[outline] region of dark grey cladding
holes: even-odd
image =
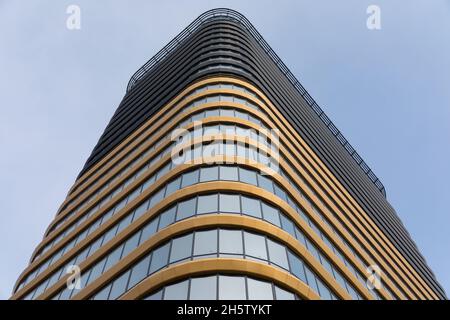
[[[194,81],[213,75],[235,76],[251,82],[268,96],[312,148],[370,216],[440,297],[445,298],[445,293],[439,284],[405,228],[393,209],[386,199],[383,185],[342,135],[307,93],[245,17],[234,11],[227,9],[216,9],[203,14],[135,74],[130,81],[126,94],[87,161],[79,176],[84,173],[151,117],[152,115]]]

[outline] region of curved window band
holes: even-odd
[[[256,99],[259,103],[263,104],[262,100],[251,90],[236,84],[220,82],[213,82],[199,87],[190,91],[182,98],[178,104],[182,103],[196,95],[200,94],[206,91],[222,89],[225,90],[235,90],[251,96]],[[245,98],[240,98],[235,95],[233,102],[240,103],[251,107],[260,112],[262,112],[260,108]],[[137,145],[134,150],[138,151],[137,149],[146,142],[152,139],[159,131],[150,127],[149,131],[155,131]],[[192,107],[197,106],[202,99],[196,99],[195,101],[184,107],[178,112],[181,113],[189,111]],[[89,179],[85,180],[70,191],[69,196],[86,183]],[[81,193],[64,205],[59,211],[63,210],[79,197]],[[122,158],[115,166],[120,165],[121,162],[129,158],[133,154],[132,150],[128,155]],[[93,186],[102,176],[107,174],[111,168],[96,179],[96,181],[89,188]],[[118,152],[115,156],[110,159],[110,162],[114,160],[119,154]],[[173,118],[177,116],[175,113],[170,119],[167,119],[168,123]],[[148,134],[148,130],[141,135]],[[90,189],[86,189],[84,193]],[[100,170],[102,167],[96,169]]]
[[[98,299],[116,299],[146,278],[166,267],[186,261],[208,258],[233,258],[248,259],[269,264],[282,269],[290,273],[319,293],[320,298],[329,300],[337,298],[323,282],[303,261],[284,245],[272,240],[266,236],[240,229],[215,228],[196,231],[174,238],[152,250],[137,263],[101,289],[93,298]],[[75,290],[64,289],[55,299],[68,299]],[[90,277],[99,264],[90,270],[85,271],[86,277]],[[103,264],[108,264],[108,259],[104,260]],[[206,244],[205,239],[209,240]],[[103,265],[103,269],[107,267]]]
[[[264,203],[260,204],[255,200],[248,197],[241,196],[239,201],[239,196],[227,195],[223,195],[223,197],[229,197],[229,201],[221,201],[225,204],[238,203],[238,205],[225,207],[225,205],[219,206],[219,202],[215,207],[209,202],[204,199],[215,196],[213,195],[207,197],[203,196],[198,197],[198,205],[196,199],[183,201],[177,206],[188,209],[184,212],[194,212],[197,204],[197,214],[208,213],[208,205],[211,213],[223,212],[247,214],[267,221],[283,229],[295,237],[306,247],[310,250],[321,264],[327,267],[328,272],[338,280],[342,287],[347,289],[354,298],[359,298],[352,286],[343,279],[344,279],[331,264],[297,227],[295,227],[294,223],[276,209]],[[269,188],[267,183],[274,183],[265,177],[260,175],[253,171],[235,166],[214,166],[210,167],[205,167],[183,174],[183,178],[178,178],[172,181],[177,181],[175,190],[181,186],[184,182],[186,186],[200,182],[205,182],[219,180],[234,180]],[[100,243],[104,244],[108,241],[103,239],[109,239],[119,232],[145,212],[150,204],[151,200],[140,206],[133,212],[134,216],[129,215],[125,217],[114,227],[106,232],[106,234],[93,243],[90,247],[98,249]],[[158,230],[165,226],[174,222],[176,205],[160,214],[161,218]],[[95,250],[87,248],[73,262],[79,264],[87,255],[91,256]],[[195,213],[184,213],[185,217],[189,217]],[[50,284],[57,281],[56,279],[50,282]],[[173,186],[172,182],[167,184]],[[269,190],[274,190],[271,186]],[[177,221],[181,219],[179,215]],[[114,233],[110,232],[114,229]]]
[[[286,193],[280,189],[279,188],[270,186],[271,187],[264,186],[264,182],[262,185],[260,182],[259,186],[264,188],[270,192],[275,194],[280,197],[284,200],[290,202],[288,203],[292,205],[293,201],[289,201],[286,197]],[[363,277],[352,268],[354,272],[354,273],[361,282],[361,283],[365,285],[365,282]],[[300,214],[302,215],[303,219],[307,221],[311,226],[311,221],[301,212]],[[347,289],[352,296],[356,297],[356,295],[352,292],[355,290],[349,289]],[[263,181],[268,178],[261,177],[259,178]],[[316,254],[316,258],[320,261],[320,257]],[[336,252],[336,248],[331,247],[331,249]],[[343,260],[346,265],[348,265],[348,261]],[[168,170],[167,168],[162,171],[167,172]],[[37,292],[39,292],[42,290],[38,290],[41,288],[37,288]],[[377,297],[378,299],[377,293],[374,293],[375,297]],[[252,183],[248,181],[244,181],[242,182],[250,183]],[[342,253],[337,256],[342,257]],[[317,231],[319,229],[315,228],[316,232]],[[318,250],[313,250],[313,252],[317,251]],[[329,268],[330,273],[333,274],[330,270]],[[297,211],[299,211],[298,208]],[[86,236],[86,234],[83,235]],[[308,246],[311,247],[311,246],[312,245]],[[323,234],[322,237],[323,239]]]
[[[232,107],[220,106],[222,107],[214,107],[199,111],[194,113],[182,121],[167,134],[160,138],[139,157],[109,180],[105,185],[74,208],[62,219],[50,228],[47,234],[48,235],[71,216],[79,211],[99,194],[108,188],[108,186],[125,173],[143,158],[153,151],[166,140],[170,140],[172,131],[182,127],[191,122],[213,116],[228,116],[250,121],[256,124],[267,131],[270,131],[259,119],[245,111]],[[217,94],[196,99],[180,111],[182,113],[188,113],[193,108],[206,103],[224,101],[244,104],[248,106],[252,105],[245,99],[235,97],[231,95]],[[144,140],[141,144],[152,139],[153,135]],[[262,111],[255,105],[253,105],[257,111]]]
[[[181,128],[191,122],[196,121],[213,116],[228,116],[250,121],[261,127],[264,131],[259,134],[263,135],[270,130],[267,127],[263,125],[261,121],[245,111],[230,107],[221,106],[198,111],[193,114],[188,118],[179,123],[173,130]],[[81,203],[63,218],[53,225],[48,231],[47,236],[55,230],[72,216],[81,210],[101,193],[118,178],[124,174],[141,160],[148,155],[158,147],[165,141],[171,139],[171,132],[170,132],[158,140],[139,157],[118,173],[100,189],[98,190],[88,198]],[[48,250],[53,244],[57,242],[67,234],[67,232],[65,232],[41,249],[34,256],[33,261]],[[122,188],[122,186],[131,183],[130,179],[133,180],[137,179],[146,169],[140,169],[137,174],[125,181],[108,195],[110,196],[118,192],[115,190]],[[149,164],[144,164],[143,167],[147,168],[152,165],[168,152],[163,151],[156,156],[158,157],[153,157],[149,160]],[[252,131],[250,138],[257,138],[258,133],[255,132],[255,130],[250,128]],[[212,96],[212,98],[206,98],[198,99],[201,101],[211,99],[216,96]],[[266,139],[258,139],[259,142],[266,143]],[[92,214],[91,211],[85,214]],[[193,102],[195,105],[197,100]]]
[[[301,299],[297,295],[278,286],[271,282],[265,281],[251,277],[219,274],[200,277],[192,277],[188,279],[174,283],[166,285],[150,294],[145,297],[144,300],[223,300],[232,299],[255,300],[297,300]]]

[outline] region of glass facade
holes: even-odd
[[[262,264],[286,273],[310,289],[316,299],[399,299],[419,296],[413,285],[406,281],[401,268],[393,271],[390,260],[373,249],[366,248],[364,236],[355,231],[357,223],[340,219],[347,215],[333,208],[320,194],[325,192],[334,197],[327,189],[314,182],[305,172],[310,169],[302,164],[291,141],[281,134],[280,152],[275,174],[266,174],[261,168],[275,168],[270,139],[265,132],[274,127],[274,115],[263,98],[243,85],[210,80],[212,84],[201,85],[190,91],[177,102],[178,111],[169,114],[161,128],[151,126],[128,144],[133,147],[122,155],[113,153],[107,163],[100,165],[97,174],[90,174],[75,185],[32,260],[30,271],[18,283],[16,290],[21,299],[70,299],[79,294],[88,299],[117,299],[133,293],[133,288],[143,284],[155,274],[169,268],[205,259],[234,259]],[[248,277],[243,270],[243,275],[215,274],[191,277],[188,273],[184,280],[154,288],[138,299],[160,300],[237,299],[247,300],[306,299],[311,297],[279,283],[277,279],[270,281]],[[178,163],[172,153],[180,147],[172,138],[172,130],[188,127],[189,147],[192,163]],[[366,286],[365,269],[375,261],[379,262],[385,274],[381,290],[369,290]],[[67,267],[83,264],[81,290],[70,290],[64,287]],[[243,216],[251,222],[241,227],[220,226],[220,218],[229,216]],[[130,259],[133,253],[144,248],[144,252],[112,276],[106,278],[106,272]],[[236,163],[206,163],[205,155],[235,157]],[[218,226],[206,228],[195,223],[197,218],[216,215]],[[182,222],[189,230],[170,234]],[[201,130],[192,128],[192,121],[204,121]],[[226,133],[226,140],[210,143],[213,138]],[[162,234],[168,237],[150,246]],[[267,229],[253,225],[251,221],[262,223]],[[93,283],[101,279],[101,285],[93,289]],[[219,94],[211,90],[227,90]]]
[[[299,300],[298,296],[272,283],[248,277],[233,276],[225,275],[215,275],[211,276],[191,278],[184,281],[166,286],[147,296],[144,300]]]

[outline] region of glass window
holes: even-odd
[[[242,232],[237,230],[228,230],[220,229],[219,232],[219,247],[220,253],[238,254],[242,254],[243,252],[242,236]]]
[[[273,184],[271,180],[264,176],[260,175],[258,175],[258,177],[259,187],[260,187],[270,192],[270,193],[274,193],[273,186]]]
[[[171,194],[180,189],[180,187],[181,177],[178,178],[172,181],[167,185],[166,190],[166,194],[165,192],[166,197]]]
[[[61,274],[62,269],[60,270],[58,270],[54,273],[52,275],[50,279],[48,284],[47,289],[49,288],[57,282]],[[82,275],[81,286],[81,288],[84,288],[88,279],[90,273],[90,269],[89,271]]]
[[[102,273],[106,262],[106,258],[105,258],[102,260],[94,266],[89,277],[88,284],[92,282],[98,278]]]
[[[35,291],[34,296],[33,294],[33,299],[35,299],[41,295],[48,283],[48,278],[47,281],[45,281],[42,283],[41,284]]]
[[[206,117],[213,117],[221,115],[219,114],[219,110],[217,109],[213,109],[211,110],[207,110],[206,113]]]
[[[201,120],[203,118],[204,114],[204,112],[199,112],[201,113],[194,114],[191,118],[191,120],[192,122]]]
[[[194,235],[191,234],[178,238],[172,240],[172,244],[170,258],[170,263],[178,261],[183,260],[191,256],[192,244],[193,236]]]
[[[267,243],[269,252],[270,261],[275,264],[279,266],[288,270],[289,266],[287,258],[286,249],[285,247],[269,239],[267,239]]]
[[[286,217],[282,214],[280,214],[281,223],[282,227],[282,229],[288,232],[289,233],[295,238],[295,229],[293,223]]]
[[[120,260],[124,245],[125,244],[123,244],[118,247],[112,252],[108,255],[107,262],[106,262],[104,271],[108,270],[110,267],[114,265]]]
[[[144,201],[135,211],[134,218],[134,220],[136,220],[141,216],[147,211],[148,203],[148,201]]]
[[[86,229],[81,233],[80,233],[76,239],[77,239],[76,242],[76,244],[80,243],[86,236],[88,232],[88,230]]]
[[[317,261],[321,262],[320,261],[319,253],[314,245],[307,239],[306,238],[307,247],[308,249],[311,253],[317,260]]]
[[[186,280],[181,282],[167,286],[164,291],[164,300],[187,300],[188,288],[189,280]]]
[[[135,189],[134,190],[128,197],[128,203],[135,199],[140,193],[141,189],[141,186]]]
[[[239,168],[239,177],[242,182],[254,185],[257,185],[257,177],[256,172],[252,171],[247,169]]]
[[[142,232],[140,243],[142,243],[148,239],[155,233],[157,229],[158,219],[153,219],[152,221],[145,226]]]
[[[225,276],[219,275],[219,300],[245,300],[246,298],[245,278],[241,277]]]
[[[126,241],[123,253],[122,252],[122,257],[124,257],[128,255],[128,254],[138,246],[139,242],[140,234],[142,232],[136,232],[131,238]]]
[[[66,288],[66,289],[62,291],[60,297],[59,296],[58,300],[69,300],[73,290],[70,290]],[[24,300],[30,300],[34,294],[35,292],[36,291],[32,291],[31,293],[26,296]],[[105,300],[106,298],[102,299]],[[108,291],[107,295],[109,293]]]
[[[200,214],[206,213],[217,212],[218,210],[218,197],[217,193],[212,195],[208,195],[200,196],[198,198],[198,204],[197,213]]]
[[[163,290],[161,290],[157,291],[158,292],[152,294],[146,298],[144,299],[147,300],[162,300],[162,296]]]
[[[245,144],[241,142],[237,142],[237,156],[239,157],[248,158],[247,156],[248,152],[246,146],[245,148]]]
[[[359,300],[359,297],[355,290],[354,290],[352,286],[349,285],[347,288],[349,293],[352,297],[353,300]]]
[[[287,197],[285,192],[276,184],[274,184],[275,194],[279,197],[285,201],[287,201]]]
[[[309,283],[307,282],[302,261],[288,250],[288,255],[290,266],[291,271],[294,275],[305,283]]]
[[[107,300],[109,295],[109,293],[111,289],[111,284],[107,286],[95,295],[93,299],[96,300]]]
[[[211,276],[209,277],[195,278],[191,279],[190,289],[190,293],[189,300],[217,300],[217,276]]]
[[[280,288],[276,286],[275,285],[275,289],[276,299],[279,300],[295,300],[295,295],[292,293]]]
[[[319,290],[319,295],[320,295],[322,299],[327,300],[332,300],[331,294],[327,287],[325,286],[321,280],[317,279],[317,282]]]
[[[220,133],[220,126],[218,125],[207,125],[209,126],[205,127],[204,134],[205,136],[209,135],[218,136]],[[218,112],[218,110],[213,110],[216,111]]]
[[[239,196],[237,195],[220,194],[220,211],[223,212],[236,213],[240,213],[240,205]]]
[[[224,154],[227,156],[235,156],[236,154],[236,147],[233,141],[226,141],[226,143],[224,145]]]
[[[195,232],[194,251],[194,256],[203,255],[216,254],[217,252],[217,230],[209,230],[207,231],[201,231]]]
[[[128,286],[128,290],[129,289],[133,287],[147,276],[148,271],[150,262],[150,255],[149,255],[143,259],[135,265],[134,266],[131,271],[131,274]]]
[[[111,291],[109,296],[109,300],[114,300],[121,296],[126,290],[128,279],[130,274],[130,270],[122,275],[113,282]]]
[[[77,265],[78,265],[83,261],[86,259],[88,253],[89,247],[85,249],[77,256],[77,257],[74,264]],[[40,273],[42,273],[47,267],[46,265],[45,269],[43,264],[40,269]],[[50,259],[49,261],[48,259],[46,264],[48,264],[50,263]]]
[[[163,213],[161,214],[159,223],[158,230],[160,230],[171,224],[175,221],[176,207],[174,206],[172,207]]]
[[[182,188],[198,183],[199,179],[199,170],[195,170],[195,171],[187,173],[182,176],[182,181],[181,188]]]
[[[253,257],[265,260],[267,260],[267,256],[265,240],[266,239],[262,236],[251,233],[245,232],[244,233],[245,254],[250,256]]]
[[[96,219],[93,223],[89,228],[88,234],[91,234],[93,232],[99,227],[102,220],[101,217],[100,219]],[[56,241],[55,242],[55,243],[59,242],[60,239],[58,237]],[[64,233],[67,234],[68,234],[68,232]],[[60,236],[62,236],[61,234]]]
[[[325,268],[330,274],[332,276],[333,276],[333,272],[332,267],[328,259],[321,254],[320,255],[320,259],[322,260],[320,260],[322,264]]]
[[[260,201],[255,199],[250,198],[245,196],[241,196],[242,206],[242,213],[246,215],[248,215],[260,218],[262,217],[261,212],[261,208]]]
[[[109,219],[112,217],[113,213],[113,209],[111,209],[105,214],[104,214],[102,219],[98,219],[101,220],[103,224],[104,223]],[[90,234],[91,233],[93,229],[91,227],[88,234]]]
[[[128,226],[131,224],[133,218],[132,214],[129,214],[121,220],[119,224],[118,229],[116,234],[120,233],[123,230]]]
[[[207,99],[207,103],[215,102],[219,102],[220,100],[220,95],[212,95],[214,96],[210,96],[205,99]]]
[[[306,240],[304,235],[296,226],[295,228],[295,232],[297,240],[299,240],[299,242],[301,242],[306,248]]]
[[[238,181],[238,171],[237,167],[227,166],[220,166],[220,180],[225,180]]]
[[[214,181],[218,180],[218,167],[216,166],[212,166],[214,167],[207,167],[201,168],[200,173],[200,182]]]
[[[234,110],[230,109],[221,109],[220,111],[220,115],[226,117],[234,117]]]
[[[163,246],[155,250],[152,255],[151,263],[149,273],[151,274],[158,270],[167,265],[169,253],[170,243],[168,243]]]
[[[127,198],[125,198],[119,202],[115,207],[114,214],[118,213],[126,204],[127,200]]]
[[[333,270],[334,272],[335,278],[337,281],[341,286],[344,290],[347,290],[346,282],[340,273],[341,272],[339,272],[335,270]]]
[[[195,214],[196,206],[196,198],[193,198],[188,200],[180,202],[178,205],[177,214],[177,221],[193,216]]]
[[[318,294],[319,294],[319,290],[318,289],[315,275],[312,272],[306,265],[304,265],[305,275],[306,273],[307,282],[308,286],[312,289]]]
[[[163,188],[161,188],[158,192],[151,197],[150,202],[149,208],[151,209],[152,208],[161,201],[162,201],[164,197],[165,189]]]
[[[251,300],[273,300],[273,297],[272,284],[264,281],[254,280],[256,279],[247,278],[248,294],[248,299]]]
[[[246,120],[248,120],[248,114],[241,111],[236,110],[235,112],[236,116],[236,117]]]
[[[266,204],[267,203],[262,203],[262,208],[264,220],[266,220],[269,222],[274,224],[275,225],[280,227],[281,226],[279,214],[277,209],[273,207]]]

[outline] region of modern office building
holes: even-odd
[[[123,99],[31,258],[29,265],[21,274],[14,288],[12,299],[372,299],[445,299],[445,294],[386,197],[386,191],[381,182],[246,18],[230,9],[215,9],[201,15],[132,76]]]

